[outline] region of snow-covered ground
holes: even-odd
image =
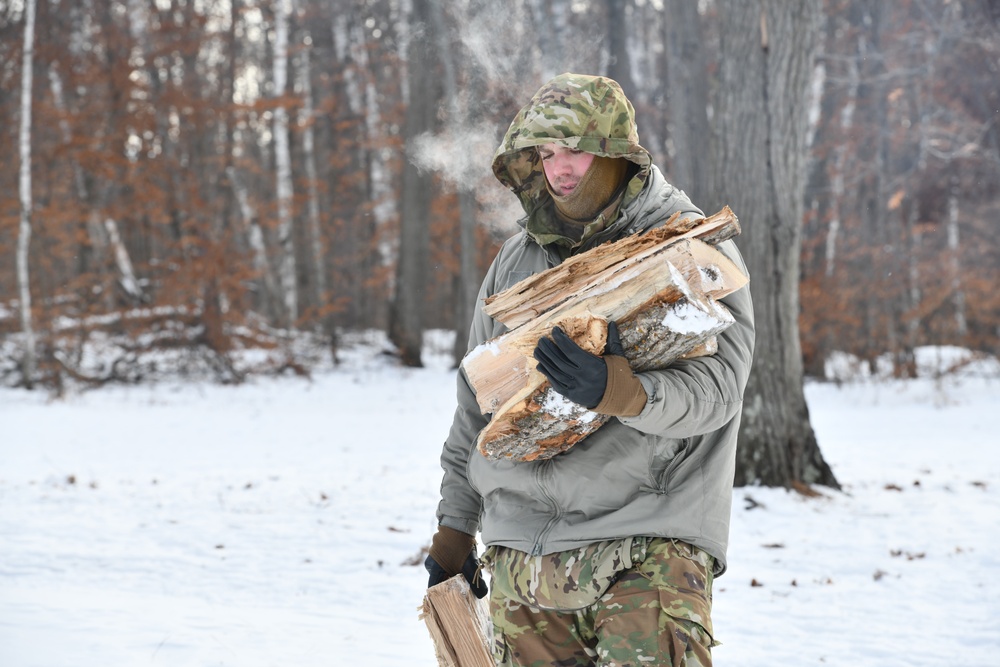
[[[401,370],[372,348],[362,347],[339,368],[303,378],[262,379],[237,387],[195,383],[103,389],[53,401],[42,393],[0,389],[0,665],[4,667],[268,666],[327,667],[331,665],[434,666],[433,647],[417,611],[426,584],[421,551],[432,535],[440,474],[437,458],[453,412],[454,374],[443,355],[433,355],[426,370]],[[993,362],[952,378],[807,385],[812,421],[823,452],[845,489],[808,498],[779,489],[735,489],[729,572],[716,582],[714,615],[718,666],[837,665],[856,667],[1000,666],[1000,377]]]

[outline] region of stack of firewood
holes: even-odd
[[[718,335],[734,322],[731,313],[717,300],[747,285],[748,279],[741,269],[713,246],[740,233],[739,221],[728,207],[707,218],[681,219],[677,214],[663,226],[641,235],[633,235],[572,257],[556,267],[530,277],[486,300],[485,312],[508,327],[508,332],[471,350],[462,363],[483,413],[492,415],[488,426],[480,433],[477,444],[482,454],[492,460],[504,459],[526,461],[550,458],[567,450],[610,419],[571,402],[555,392],[535,366],[533,351],[539,339],[558,325],[583,348],[598,355],[604,352],[608,320],[617,322],[626,355],[634,372],[665,368],[676,359],[714,353]]]

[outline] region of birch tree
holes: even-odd
[[[275,27],[272,80],[274,98],[279,100],[273,112],[273,136],[276,166],[276,187],[278,226],[278,239],[281,250],[279,273],[284,309],[284,314],[287,326],[293,327],[298,317],[298,296],[294,237],[293,202],[294,193],[292,176],[288,112],[283,99],[287,93],[288,63],[288,47],[290,0],[276,0],[274,9]]]
[[[19,141],[20,173],[19,180],[20,220],[16,258],[16,266],[21,325],[24,341],[24,347],[21,365],[25,386],[30,388],[34,385],[37,361],[36,341],[33,326],[29,266],[29,251],[32,232],[32,209],[33,205],[31,164],[32,152],[31,138],[34,47],[36,0],[25,0],[25,22],[22,61],[21,93]]]
[[[949,188],[946,226],[951,284],[951,296],[953,305],[956,330],[960,340],[964,338],[969,330],[966,317],[966,301],[965,292],[962,285],[962,269],[960,256],[959,211],[959,196],[958,177],[953,175],[951,179]]]
[[[728,203],[740,218],[744,230],[739,240],[749,268],[756,323],[756,344],[753,368],[745,394],[737,462],[736,483],[787,486],[816,483],[837,487],[837,481],[822,457],[810,421],[803,390],[803,370],[798,328],[798,292],[800,237],[807,156],[807,94],[819,28],[820,0],[787,3],[783,0],[725,0],[718,3],[721,40],[720,77],[716,119],[719,144],[714,160],[716,190],[714,209]]]
[[[142,301],[144,297],[143,290],[135,272],[129,251],[121,237],[117,222],[112,216],[105,216],[102,224],[100,210],[93,208],[86,224],[91,244],[100,251],[110,244],[114,261],[119,273],[119,283],[126,294],[136,301]],[[61,78],[53,63],[49,69],[50,89],[55,107],[60,113],[59,127],[64,144],[68,147],[72,142],[72,133],[69,123],[66,119],[67,111]],[[81,202],[90,202],[91,198],[83,170],[78,161],[72,160],[75,187]]]
[[[258,215],[250,197],[249,189],[234,166],[228,166],[227,171],[227,176],[232,187],[247,235],[247,242],[251,251],[254,270],[263,282],[263,303],[265,310],[269,309],[272,299],[278,292],[278,288],[267,252],[264,231],[260,223]]]

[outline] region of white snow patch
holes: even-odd
[[[549,388],[544,392],[541,409],[547,413],[555,417],[568,418],[572,417],[577,421],[585,424],[593,421],[599,417],[598,414],[588,410],[580,414],[581,406],[573,402],[560,394],[553,389]]]
[[[489,353],[496,357],[501,355],[501,348],[499,344],[499,339],[492,339],[477,346],[468,352],[462,362],[468,361],[470,362],[475,359],[484,354]]]
[[[691,301],[683,300],[670,305],[662,321],[663,326],[674,332],[682,334],[692,334],[705,332],[710,330],[718,325],[718,321]]]

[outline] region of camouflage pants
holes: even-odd
[[[596,603],[581,610],[567,612],[540,610],[505,598],[494,590],[491,594],[490,607],[494,628],[496,663],[505,667],[637,667],[641,665],[667,665],[691,667],[711,667],[711,614],[712,560],[708,554],[685,543],[655,538],[650,541],[646,558],[625,571]]]

